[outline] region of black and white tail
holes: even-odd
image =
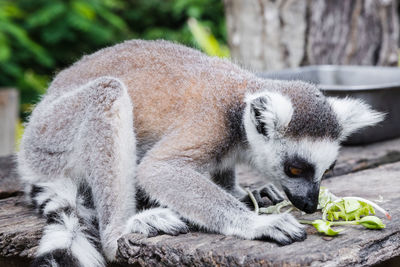
[[[91,190],[83,184],[78,187],[70,180],[63,179],[62,181],[57,181],[49,183],[39,183],[30,187],[29,195],[32,202],[40,214],[42,214],[48,220],[34,261],[31,266],[105,266],[105,261],[101,251],[96,214],[92,201]]]

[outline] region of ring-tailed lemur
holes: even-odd
[[[251,211],[238,200],[246,193],[236,184],[234,169],[236,162],[248,163],[283,189],[295,206],[307,212],[313,212],[316,208],[320,179],[337,157],[340,141],[356,130],[379,122],[383,116],[358,100],[327,98],[313,85],[298,81],[278,81],[261,79],[226,60],[209,57],[190,48],[164,41],[128,41],[85,57],[56,76],[44,97],[34,110],[24,134],[18,159],[20,172],[26,187],[27,195],[48,221],[37,254],[35,265],[101,266],[105,264],[104,255],[110,262],[116,258],[117,239],[126,233],[135,232],[151,235],[159,233],[176,234],[188,231],[185,221],[213,232],[248,239],[267,239],[286,244],[304,239],[306,235],[302,226],[289,214],[261,216]],[[135,206],[136,187],[160,207],[138,212]]]

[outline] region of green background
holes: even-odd
[[[225,19],[222,0],[133,0],[129,1],[115,0],[73,0],[69,1],[53,0],[0,0],[0,87],[15,87],[20,91],[21,105],[21,115],[24,120],[34,105],[45,91],[51,79],[57,72],[71,64],[83,55],[128,39],[163,39],[176,41],[196,48],[195,39],[187,24],[189,18],[195,18],[199,24],[210,31],[221,45],[226,43]]]

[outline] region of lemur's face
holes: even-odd
[[[293,82],[288,85],[300,86],[299,90],[303,90],[302,96],[293,96],[294,93],[288,90],[285,95],[279,92],[266,91],[247,96],[244,122],[251,155],[251,161],[260,173],[283,189],[290,201],[298,208],[308,213],[313,213],[317,209],[320,184],[323,174],[333,168],[338,154],[340,142],[350,134],[363,127],[375,124],[383,119],[383,115],[370,109],[369,106],[359,101],[348,99],[325,98],[315,87],[304,83]]]
[[[282,188],[291,202],[298,208],[308,213],[312,213],[317,209],[319,190],[321,180],[324,174],[333,168],[338,154],[339,144],[338,140],[332,140],[327,138],[323,139],[317,139],[303,138],[296,140],[289,138],[283,138],[272,141],[270,145],[273,155],[277,160],[270,165],[268,170],[263,171],[272,177],[276,184]],[[266,165],[262,162],[258,162],[258,168]]]

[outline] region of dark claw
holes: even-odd
[[[285,246],[291,244],[295,242],[299,242],[304,241],[307,237],[307,235],[305,231],[301,236],[295,238],[289,237],[289,239],[285,241],[283,240],[276,240],[268,236],[263,236],[260,238],[258,238],[258,240],[265,241],[274,242],[276,243],[280,246]]]
[[[283,201],[284,200],[283,196],[276,187],[271,184],[270,184],[260,190],[260,193],[261,197],[266,197],[270,199],[274,205]]]
[[[189,228],[187,226],[186,228],[182,228],[171,231],[172,232],[164,233],[172,236],[177,236],[181,234],[187,234],[189,232]]]
[[[262,198],[262,197],[259,190],[253,190],[252,192],[260,208],[261,207],[267,207],[272,205],[271,201],[268,201],[270,200],[266,198]],[[242,202],[249,208],[252,210],[254,210],[254,205],[252,201],[249,196],[250,195],[247,195],[243,197],[239,200]]]
[[[185,234],[189,233],[189,227],[187,227],[179,229],[179,234]]]
[[[159,230],[158,232],[154,227],[151,227],[148,234],[148,237],[154,237],[160,234]]]
[[[307,233],[304,231],[303,235],[299,238],[299,241],[305,241],[303,240],[307,239]]]

